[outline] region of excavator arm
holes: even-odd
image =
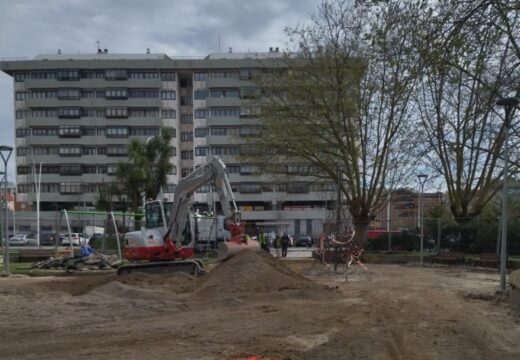
[[[192,195],[199,188],[212,182],[215,184],[226,221],[236,224],[240,222],[239,212],[235,202],[229,181],[226,172],[225,164],[218,157],[212,157],[210,161],[179,181],[174,197],[174,200],[167,226],[167,231],[164,237],[165,241],[169,240],[175,243],[178,249],[181,247],[182,232],[186,226],[187,216]]]

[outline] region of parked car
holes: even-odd
[[[299,247],[303,247],[304,246],[309,247],[313,246],[313,242],[312,238],[308,235],[295,235],[295,246]]]
[[[89,237],[85,234],[81,233],[71,233],[72,237],[72,244],[73,246],[77,246],[85,244],[88,244]],[[68,232],[64,234],[59,234],[61,241],[61,245],[66,246],[70,246],[71,243]]]
[[[37,246],[37,242],[35,234],[26,234],[20,233],[15,235],[9,239],[9,245],[12,246]]]
[[[54,233],[40,233],[40,245],[43,246],[55,246],[58,238],[58,234]]]

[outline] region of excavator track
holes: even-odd
[[[158,262],[151,262],[130,264],[120,267],[117,271],[117,275],[123,275],[135,272],[150,273],[159,274],[181,272],[185,272],[194,275],[201,275],[205,273],[202,261],[197,259],[191,259],[189,260],[170,261]]]

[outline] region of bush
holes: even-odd
[[[392,234],[391,240],[392,242],[392,250],[397,251],[408,251],[419,250],[420,246],[420,236],[416,234],[409,233],[408,231],[404,231],[399,234]],[[389,235],[386,234],[373,239],[368,239],[366,249],[369,250],[380,251],[384,251],[388,250]]]

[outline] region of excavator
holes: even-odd
[[[124,257],[132,263],[118,268],[118,274],[127,274],[135,271],[144,272],[174,272],[178,271],[204,273],[203,264],[200,260],[194,258],[194,250],[195,240],[190,231],[190,223],[188,219],[191,197],[196,190],[207,184],[214,183],[219,197],[223,213],[225,217],[224,226],[228,236],[224,242],[220,242],[218,248],[218,260],[224,260],[233,255],[245,250],[260,251],[260,246],[258,242],[250,239],[245,233],[245,226],[241,221],[240,216],[226,172],[225,164],[217,157],[212,157],[206,164],[198,168],[184,178],[180,180],[174,195],[174,201],[169,205],[160,200],[156,200],[145,203],[145,227],[139,231],[125,233]]]

